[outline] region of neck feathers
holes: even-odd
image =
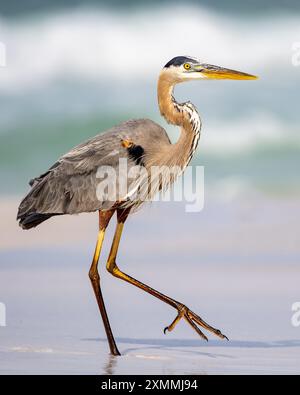
[[[158,85],[158,101],[161,115],[165,118],[168,123],[181,127],[181,134],[179,139],[176,144],[173,145],[173,150],[172,155],[180,159],[180,167],[185,168],[192,158],[196,149],[200,138],[201,124],[201,120],[197,111],[193,104],[189,102],[180,104],[176,102],[175,98],[173,96],[173,92],[175,84],[181,82],[170,78],[168,74],[162,71],[159,78]]]

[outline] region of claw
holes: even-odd
[[[219,329],[214,328],[208,324],[201,318],[196,314],[183,305],[181,304],[177,306],[178,311],[177,315],[170,325],[164,328],[164,334],[171,332],[183,317],[198,334],[204,340],[208,341],[208,339],[198,326],[198,325],[219,337],[228,341],[229,341],[228,337],[224,335]]]
[[[179,310],[178,309],[178,313],[177,315],[170,325],[164,328],[164,334],[166,334],[166,330],[167,331],[171,332],[184,315],[185,314],[185,310],[183,309]]]
[[[183,318],[187,321],[194,330],[198,333],[200,337],[207,341],[208,341],[208,339],[205,334],[201,331],[198,325],[203,328],[213,333],[222,339],[230,340],[226,337],[228,336],[223,335],[221,331],[212,327],[203,320],[200,317],[190,310],[185,306],[181,304],[178,304],[178,314],[170,325],[164,328],[164,333],[165,335],[167,331],[172,331],[180,320]]]
[[[203,320],[197,315],[191,311],[189,309],[189,317],[199,325],[209,331],[213,333],[222,339],[228,339],[226,336],[221,333],[221,331],[212,327]]]
[[[222,339],[227,339],[225,340],[229,341],[228,337],[221,332],[220,330],[216,330],[215,333],[217,336],[218,336]]]

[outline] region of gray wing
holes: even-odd
[[[120,158],[126,158],[129,168],[137,164],[135,158],[130,156],[127,149],[122,145],[122,140],[130,140],[142,147],[145,156],[154,143],[170,144],[170,141],[164,129],[150,120],[143,119],[127,121],[105,132],[94,137],[79,145],[64,155],[45,173],[31,181],[32,189],[19,205],[18,220],[24,218],[31,213],[37,213],[49,215],[70,214],[93,211],[110,208],[114,202],[109,196],[104,200],[98,200],[96,191],[99,183],[97,172],[99,167],[108,166],[114,168],[117,172]]]

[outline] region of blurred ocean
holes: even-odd
[[[195,82],[179,86],[175,91],[178,101],[190,100],[197,106],[203,120],[203,130],[199,149],[193,163],[205,166],[206,187],[211,191],[227,191],[229,195],[242,196],[250,192],[275,196],[300,194],[299,175],[300,155],[299,98],[300,68],[292,65],[293,43],[300,40],[300,2],[266,1],[262,8],[257,1],[237,6],[235,2],[214,1],[210,2],[155,2],[139,4],[133,1],[126,3],[127,7],[121,2],[86,2],[84,6],[78,2],[44,2],[44,6],[36,9],[35,2],[27,2],[27,8],[14,0],[0,5],[0,41],[6,45],[7,65],[0,68],[0,194],[5,195],[25,193],[28,180],[44,171],[63,153],[85,139],[128,118],[149,117],[165,126],[175,140],[177,131],[165,124],[158,112],[156,94],[157,76],[162,66],[173,56],[184,54],[195,56],[206,62],[229,67],[258,75],[259,81],[215,81]]]

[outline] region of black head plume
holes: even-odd
[[[164,67],[165,68],[170,68],[168,67],[173,66],[177,67],[180,66],[185,63],[189,62],[190,63],[197,63],[199,62],[195,59],[190,57],[184,56],[177,56],[170,60]]]

